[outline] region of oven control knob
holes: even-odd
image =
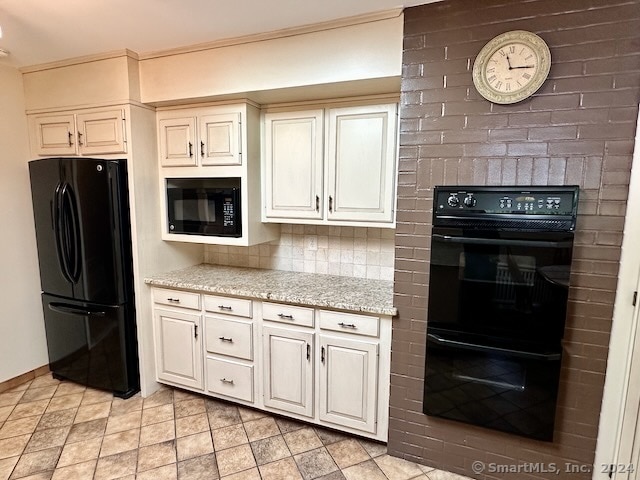
[[[448,205],[451,207],[456,207],[458,206],[460,202],[457,196],[453,195],[450,195],[447,200]]]
[[[477,201],[474,197],[470,196],[466,196],[463,202],[465,206],[471,208],[476,206],[477,202]]]

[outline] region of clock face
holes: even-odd
[[[473,69],[473,80],[478,91],[482,96],[495,103],[505,104],[518,102],[530,96],[538,90],[548,76],[550,65],[550,51],[542,39],[533,33],[522,31],[512,31],[498,36],[485,45],[476,58]]]

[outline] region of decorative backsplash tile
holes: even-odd
[[[282,224],[280,239],[266,244],[248,247],[209,245],[205,246],[205,262],[220,265],[238,266],[336,275],[374,279],[393,280],[394,262],[394,230],[377,228],[336,227],[305,225],[286,225]]]

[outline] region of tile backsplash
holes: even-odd
[[[301,225],[286,225],[282,224],[280,239],[264,244],[248,247],[209,245],[205,246],[205,263],[315,273],[374,279],[393,280],[394,268],[394,229]]]

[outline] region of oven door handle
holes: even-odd
[[[434,334],[428,334],[427,337],[439,345],[454,347],[481,352],[492,353],[506,354],[517,357],[522,358],[541,361],[557,361],[561,359],[561,353],[542,354],[538,353],[516,350],[469,343],[446,339]]]
[[[432,234],[432,238],[445,242],[452,243],[487,245],[498,245],[513,246],[536,247],[569,248],[572,246],[572,242],[566,241],[559,242],[547,241],[534,241],[528,240],[506,239],[474,238],[476,237],[457,237],[446,235],[436,234]]]

